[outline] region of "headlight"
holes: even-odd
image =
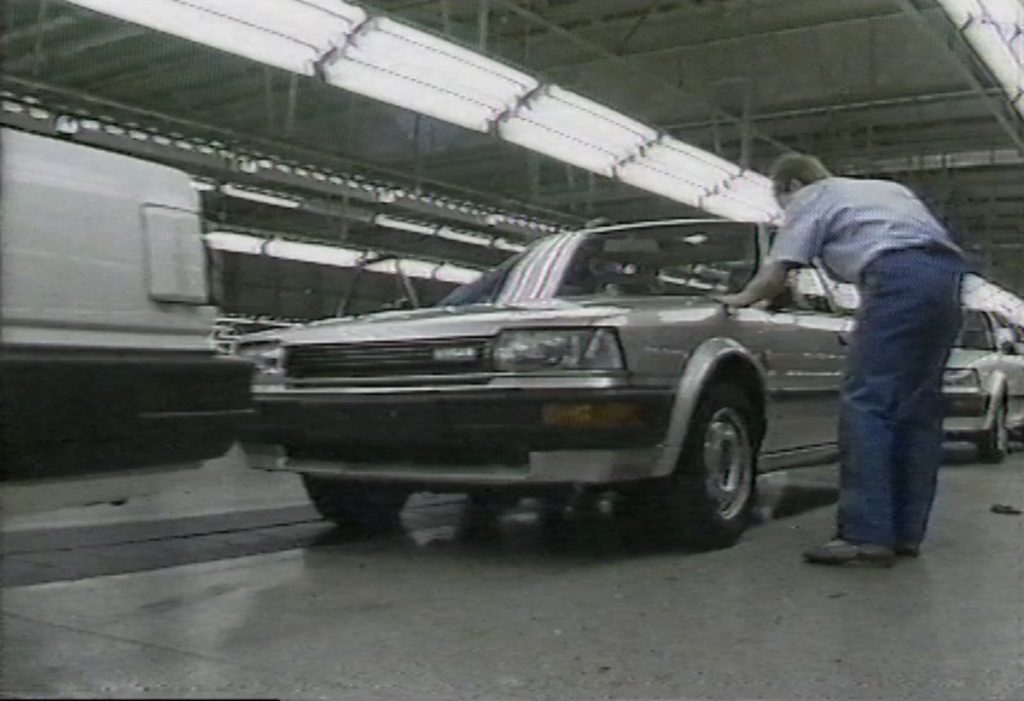
[[[495,370],[503,372],[522,372],[552,370],[616,370],[624,368],[623,355],[615,332],[609,329],[566,329],[562,330],[536,330],[508,331],[501,334],[494,349]]]
[[[239,356],[248,360],[254,364],[261,375],[273,375],[282,374],[283,368],[284,348],[278,344],[259,343],[261,344],[243,345],[238,347],[237,352]]]
[[[943,383],[945,387],[967,388],[980,389],[981,386],[980,377],[977,371],[973,369],[946,370],[943,377]]]

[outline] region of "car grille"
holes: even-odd
[[[303,379],[449,375],[480,373],[490,371],[490,338],[469,338],[425,341],[360,343],[356,344],[321,344],[287,348],[285,359],[285,371],[289,378]]]

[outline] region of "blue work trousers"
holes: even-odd
[[[860,287],[862,299],[841,394],[840,442],[841,466],[838,536],[852,542],[888,545],[918,545],[923,540],[936,489],[937,475],[942,458],[943,430],[942,375],[961,323],[960,289],[966,265],[958,254],[936,249],[909,249],[885,253],[868,265],[863,274]]]

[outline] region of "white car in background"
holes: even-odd
[[[998,313],[978,310],[965,310],[964,323],[948,363],[944,378],[945,414],[944,429],[948,439],[969,441],[977,445],[982,461],[1000,463],[1009,452],[1011,433],[1024,431],[1024,329],[1010,323]]]
[[[979,306],[1002,292],[980,276],[969,275],[964,286],[964,323],[948,363],[944,377],[945,418],[944,429],[947,439],[975,443],[982,461],[1000,463],[1010,451],[1010,439],[1015,432],[1024,440],[1024,325],[1012,322],[999,312],[982,310]],[[836,306],[853,315],[861,302],[856,286],[836,282],[824,274],[817,277],[828,285],[828,293]]]

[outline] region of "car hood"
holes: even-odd
[[[666,322],[684,323],[688,320],[701,321],[722,313],[720,305],[706,298],[661,297],[575,300],[547,300],[509,305],[482,305],[459,307],[440,307],[410,311],[386,312],[353,319],[334,319],[317,322],[279,332],[281,340],[288,345],[327,343],[353,343],[398,340],[426,340],[457,337],[483,337],[495,335],[504,329],[534,327],[623,326],[641,322],[642,317],[659,318]]]
[[[992,351],[971,350],[958,348],[954,348],[951,352],[949,360],[947,364],[947,369],[965,369],[976,368],[982,364],[993,355]]]

